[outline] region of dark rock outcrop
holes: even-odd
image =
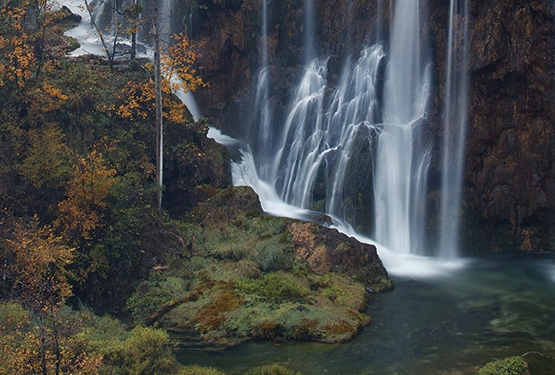
[[[197,203],[208,198],[214,189],[221,189],[229,186],[231,182],[229,166],[229,157],[225,147],[206,137],[208,128],[204,122],[193,124],[191,119],[189,125],[184,126],[180,125],[168,126],[165,132],[166,143],[164,159],[164,183],[167,187],[164,193],[164,205],[172,212],[184,212],[191,208]]]
[[[468,192],[474,204],[479,208],[482,218],[509,221],[514,232],[515,243],[520,249],[530,251],[539,249],[538,243],[530,242],[527,233],[531,227],[548,229],[555,206],[555,171],[554,167],[555,135],[552,127],[555,122],[554,79],[555,57],[554,42],[555,30],[553,17],[544,1],[531,1],[473,2],[473,13],[475,20],[472,32],[470,66],[472,74],[467,177],[471,184]]]
[[[340,233],[336,230],[319,226],[314,223],[295,222],[288,226],[288,231],[291,235],[295,249],[295,257],[306,261],[310,269],[317,274],[323,274],[331,272],[342,272],[367,285],[374,291],[381,292],[392,288],[393,284],[382,265],[374,245],[360,243],[355,239]]]

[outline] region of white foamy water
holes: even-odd
[[[82,20],[77,27],[71,29],[65,32],[66,36],[72,37],[79,41],[81,45],[79,48],[69,53],[70,56],[79,56],[89,54],[105,56],[105,52],[98,34],[91,24],[91,18],[89,13],[86,9],[85,1],[81,0],[63,0],[58,2],[59,7],[65,6],[70,9],[73,13],[81,16]]]
[[[223,134],[218,129],[209,128],[208,137],[229,148],[238,148],[241,155],[241,160],[232,162],[231,166],[233,186],[250,186],[259,196],[263,210],[271,215],[306,220],[316,215],[313,211],[302,209],[286,203],[280,199],[273,185],[260,179],[257,172],[254,158],[249,148],[236,139]],[[363,243],[373,244],[377,247],[379,256],[388,272],[392,275],[398,276],[420,278],[433,278],[450,276],[458,270],[463,269],[469,262],[461,259],[447,261],[431,257],[419,256],[411,254],[400,254],[392,251],[381,245],[372,239],[359,234],[347,223],[337,218],[332,216],[333,225],[331,227]]]

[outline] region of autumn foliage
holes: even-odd
[[[143,356],[133,351],[139,341],[148,349],[146,341],[157,337],[162,351],[154,353],[173,369],[170,340],[157,331],[141,331],[130,337],[129,346],[102,353],[91,349],[84,317],[78,316],[67,305],[79,301],[101,309],[122,309],[135,284],[163,257],[168,244],[176,241],[176,235],[169,235],[168,219],[160,215],[154,205],[157,188],[154,182],[155,141],[153,129],[154,103],[154,85],[151,71],[138,63],[127,70],[110,69],[107,63],[97,58],[68,59],[64,54],[65,43],[59,20],[62,16],[53,11],[49,0],[0,1],[0,170],[0,374],[98,374],[110,361],[106,355],[125,360],[127,367],[140,369]],[[165,56],[164,113],[169,132],[180,135],[168,138],[168,147],[183,149],[182,129],[194,130],[184,105],[172,95],[178,89],[189,91],[205,85],[194,67],[198,56],[186,38],[176,35],[174,45],[168,52],[174,56]],[[179,82],[169,77],[181,77]]]
[[[175,123],[185,123],[185,104],[172,98],[169,95],[181,90],[182,92],[194,91],[200,87],[206,87],[207,85],[198,74],[195,64],[199,56],[198,51],[202,44],[192,45],[184,34],[180,33],[172,36],[175,42],[162,57],[162,90],[165,95],[163,99],[163,115],[166,120]],[[111,106],[111,110],[118,116],[131,120],[153,118],[155,111],[155,91],[154,82],[152,79],[145,82],[129,81],[118,97],[120,104]],[[147,64],[147,68],[153,69],[152,64]]]

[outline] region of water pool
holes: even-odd
[[[273,363],[278,363],[304,374],[475,374],[477,369],[489,361],[515,355],[524,355],[534,374],[555,374],[555,254],[533,255],[498,255],[469,259],[465,268],[452,271],[450,275],[432,278],[411,278],[394,276],[395,289],[388,293],[371,295],[367,313],[373,320],[353,341],[333,345],[314,343],[249,341],[220,353],[185,348],[179,351],[178,358],[182,363],[217,367],[230,374],[238,374],[250,367]]]

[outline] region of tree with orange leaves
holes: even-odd
[[[26,222],[1,211],[0,216],[0,260],[3,264],[2,279],[9,290],[8,295],[26,309],[29,315],[17,320],[17,314],[8,314],[0,323],[0,333],[2,337],[0,348],[0,356],[5,359],[0,362],[0,370],[7,373],[28,374],[56,374],[67,373],[94,374],[100,363],[100,358],[89,358],[84,351],[84,346],[68,332],[74,330],[59,314],[66,301],[72,294],[72,289],[68,279],[70,275],[68,268],[73,258],[73,249],[65,245],[61,237],[55,235],[50,226],[40,224],[36,216]]]

